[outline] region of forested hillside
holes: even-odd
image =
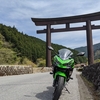
[[[35,37],[29,36],[23,33],[18,31],[15,27],[12,27],[0,24],[0,34],[4,37],[5,41],[4,43],[6,43],[6,50],[10,51],[8,49],[9,47],[11,51],[12,50],[11,54],[16,56],[14,59],[16,58],[17,60],[17,57],[21,57],[22,59],[26,57],[26,58],[35,63],[38,61],[36,60],[40,58],[45,59],[46,57],[46,43],[43,41]],[[77,51],[75,50],[70,49],[73,51],[74,55],[74,59],[75,58],[77,63],[84,62],[86,62],[86,58],[84,57],[77,57],[75,56],[77,53]],[[62,45],[54,44],[53,44],[52,42],[52,45],[56,51],[61,48],[67,48],[63,46]],[[5,47],[2,47],[3,41],[0,40],[0,50],[3,51],[3,50],[1,49]]]
[[[94,53],[94,59],[97,60],[95,59],[100,59],[100,43],[95,44],[93,45]],[[82,51],[86,53],[86,57],[87,55],[87,47],[85,46],[83,47],[76,48],[74,49],[80,52]]]

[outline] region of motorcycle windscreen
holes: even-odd
[[[71,56],[73,53],[68,49],[61,49],[57,52],[59,53],[59,57],[63,60],[65,60],[71,58]]]

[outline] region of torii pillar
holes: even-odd
[[[49,23],[47,26],[46,39],[46,66],[49,66],[50,68],[51,64],[51,52],[48,48],[48,46],[51,46],[51,30],[50,32],[51,28],[51,25]]]
[[[86,22],[86,28],[87,40],[87,44],[88,58],[88,65],[90,65],[94,63],[94,54],[93,47],[92,34],[91,21],[89,20],[87,21]]]

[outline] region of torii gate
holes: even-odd
[[[46,26],[46,29],[42,30],[37,30],[37,33],[46,33],[46,66],[50,66],[51,64],[51,52],[52,51],[48,50],[48,46],[51,46],[51,33],[56,32],[60,32],[71,31],[75,31],[86,30],[87,42],[88,59],[88,63],[89,65],[93,64],[94,60],[93,46],[92,35],[92,29],[100,29],[100,25],[91,25],[91,21],[93,21],[100,20],[100,12],[96,12],[96,13],[87,14],[83,15],[73,16],[68,17],[52,18],[31,18],[33,22],[34,22],[36,26]],[[86,25],[82,27],[75,27],[71,28],[70,25],[72,23],[78,23],[81,22],[86,22]],[[65,28],[56,28],[58,29],[51,28],[51,25],[58,25],[60,24],[65,24]]]

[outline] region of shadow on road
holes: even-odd
[[[47,87],[48,90],[46,91],[44,91],[35,95],[36,97],[42,100],[52,100],[53,91],[53,87]]]

